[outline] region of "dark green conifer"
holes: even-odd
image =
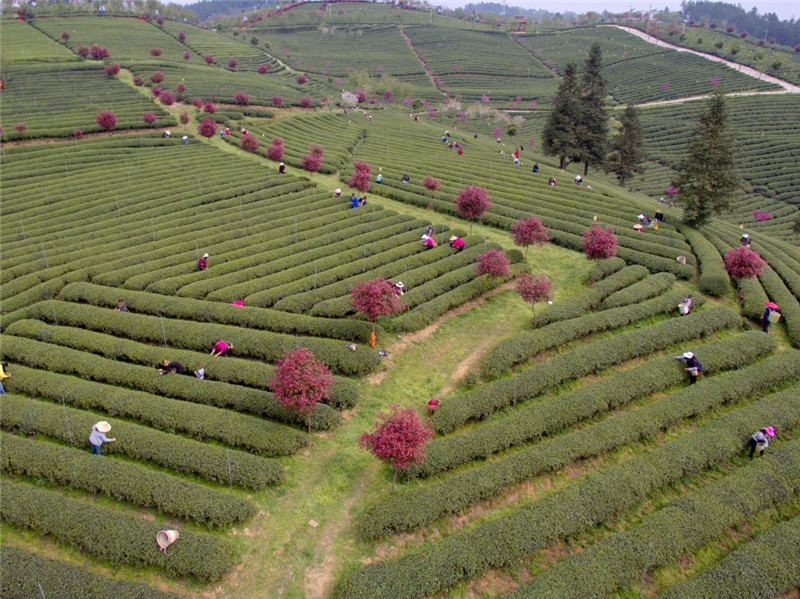
[[[730,201],[738,185],[738,178],[735,172],[735,165],[733,139],[728,127],[729,112],[724,94],[716,91],[708,100],[697,127],[691,136],[686,157],[680,162],[677,184],[678,196],[683,205],[685,223],[694,226],[703,225],[712,214],[717,214],[730,208]]]

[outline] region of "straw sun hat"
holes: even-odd
[[[455,236],[451,236],[449,239],[449,241],[454,241],[458,238]]]
[[[111,425],[106,421],[98,421],[100,422],[96,423],[95,427],[99,432],[104,433],[108,433],[111,429]]]

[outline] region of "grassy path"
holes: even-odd
[[[487,346],[523,325],[530,316],[529,309],[511,289],[503,289],[497,293],[474,300],[468,307],[447,315],[423,331],[379,340],[379,346],[389,350],[392,366],[382,376],[362,383],[362,392],[357,409],[345,414],[343,425],[333,433],[317,436],[313,445],[301,454],[285,460],[288,467],[288,481],[282,488],[256,496],[261,512],[247,527],[235,532],[245,556],[242,565],[213,590],[195,595],[199,597],[278,597],[315,599],[329,596],[342,572],[355,567],[375,551],[375,545],[358,539],[355,520],[363,506],[389,491],[391,472],[357,445],[358,436],[371,427],[377,413],[390,403],[421,408],[428,398],[454,385],[453,373],[463,371],[480,357],[474,348]]]

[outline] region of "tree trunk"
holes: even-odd
[[[532,307],[533,319],[532,323],[535,329],[535,302],[532,302]]]
[[[566,155],[562,154],[560,157],[560,169],[563,171],[565,168],[566,164]]]
[[[393,477],[392,486],[392,494],[395,490],[395,485],[398,472],[399,468],[395,468]]]
[[[584,177],[588,175],[588,172],[589,166],[588,162],[584,162],[584,168],[583,175]]]

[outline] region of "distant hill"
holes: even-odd
[[[278,4],[278,2],[260,2],[256,0],[205,0],[186,5],[185,8],[194,12],[202,22],[214,14],[223,15],[231,15],[255,10],[266,6]]]

